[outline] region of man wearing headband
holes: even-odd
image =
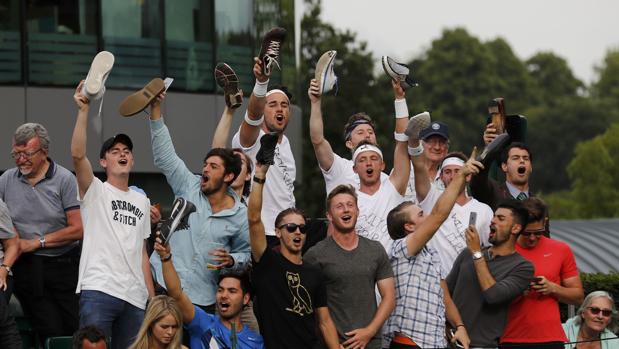
[[[284,89],[273,89],[267,92],[269,79],[262,69],[263,62],[256,58],[253,71],[256,78],[256,83],[249,100],[249,104],[243,121],[239,130],[232,138],[232,148],[241,148],[256,164],[256,156],[260,147],[260,140],[265,133],[278,133],[278,143],[275,150],[274,164],[268,174],[268,179],[264,188],[264,203],[262,211],[262,220],[265,225],[267,238],[270,244],[276,244],[278,240],[275,235],[274,224],[277,214],[287,208],[295,207],[294,186],[294,181],[296,177],[296,167],[289,140],[284,134],[289,121],[290,113],[290,97]]]
[[[328,193],[340,184],[350,184],[359,190],[359,177],[353,170],[353,164],[352,160],[345,159],[334,153],[330,143],[324,138],[324,127],[321,109],[321,96],[319,93],[319,86],[317,80],[313,79],[307,92],[311,102],[310,123],[310,135],[314,150],[317,159],[325,181],[326,191]],[[344,138],[346,147],[352,152],[362,140],[376,145],[375,124],[371,118],[366,113],[356,113],[351,116],[344,128]],[[396,116],[403,118],[408,116],[408,112],[405,99],[395,99],[396,110],[400,107],[402,116]],[[386,180],[389,176],[385,173],[381,173],[381,180]]]
[[[396,119],[396,129],[394,136],[396,143],[394,154],[394,167],[387,180],[382,180],[382,174],[385,167],[381,150],[375,145],[367,141],[360,142],[353,154],[353,170],[359,176],[360,182],[358,196],[359,215],[356,226],[357,233],[361,236],[381,242],[381,243],[389,255],[392,241],[387,232],[386,220],[388,212],[404,200],[411,167],[407,150],[408,137],[404,133],[408,124],[408,114]],[[392,82],[396,100],[404,100],[405,94],[399,82]]]
[[[471,223],[477,228],[483,245],[487,245],[488,241],[489,228],[493,213],[489,206],[467,195],[466,188],[462,188],[448,218],[441,226],[428,245],[437,251],[443,268],[449,272],[456,257],[466,247],[465,232],[467,226]],[[425,153],[412,157],[415,174],[416,191],[420,206],[424,212],[431,212],[443,191],[459,173],[464,165],[467,157],[458,151],[446,155],[440,166],[438,183],[431,181],[426,170],[427,158]],[[471,214],[476,216],[475,222],[469,222]]]

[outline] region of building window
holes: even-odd
[[[214,90],[213,63],[214,53],[213,40],[214,36],[213,5],[213,0],[186,0],[184,1],[165,1],[165,29],[167,69],[168,75],[175,79],[173,88],[191,91]]]
[[[160,14],[160,0],[105,0],[101,2],[102,16],[102,36],[104,49],[114,54],[115,58],[114,68],[106,83],[108,87],[131,88],[139,88],[143,86],[155,77],[162,77],[161,37],[162,31],[162,20]]]
[[[217,61],[226,63],[232,67],[239,77],[241,88],[245,91],[251,91],[254,83],[253,68],[253,57],[259,54],[253,50],[253,44],[255,33],[253,30],[254,26],[253,17],[253,1],[239,0],[215,0],[215,11],[216,9],[215,23],[217,39]]]
[[[32,0],[27,2],[26,9],[26,26],[28,42],[27,49],[28,65],[28,81],[33,84],[75,85],[86,76],[92,58],[97,54],[96,19],[96,3],[88,0]]]
[[[21,46],[20,23],[20,0],[0,0],[0,83],[12,83],[21,82],[22,78],[21,61]]]

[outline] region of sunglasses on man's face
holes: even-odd
[[[300,233],[305,234],[306,232],[306,225],[304,224],[289,223],[278,226],[278,229],[282,229],[284,228],[290,233],[294,233],[297,229],[298,228],[300,232]]]
[[[604,317],[610,317],[612,313],[612,310],[608,309],[601,309],[597,307],[589,307],[587,308],[593,315],[597,315],[601,312]]]
[[[533,234],[534,235],[537,237],[539,237],[545,233],[546,231],[545,227],[540,229],[534,230],[526,230],[521,233],[521,235],[528,238],[529,237]]]

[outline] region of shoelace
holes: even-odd
[[[281,69],[279,65],[278,61],[280,46],[280,42],[278,41],[270,41],[269,45],[266,51],[266,56],[267,56],[272,59],[266,64],[270,67],[271,63],[274,62],[278,69]]]
[[[99,107],[97,115],[93,120],[93,127],[95,131],[97,134],[101,134],[102,128],[102,116],[101,118],[102,109],[105,93],[105,88],[103,85],[103,92],[101,96]]]

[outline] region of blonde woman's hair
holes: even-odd
[[[175,299],[164,295],[152,297],[146,310],[144,320],[140,328],[135,341],[128,349],[149,349],[149,342],[152,335],[152,328],[159,320],[168,315],[172,315],[175,319],[178,325],[178,329],[174,337],[167,348],[170,349],[181,349],[182,333],[182,315]]]

